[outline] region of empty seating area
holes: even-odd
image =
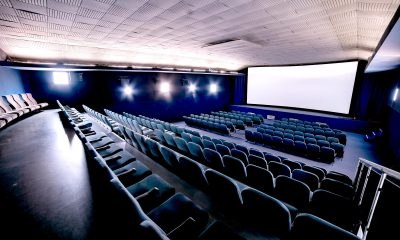
[[[258,125],[264,122],[264,119],[262,115],[258,114],[241,112],[239,111],[225,112],[227,111],[220,111],[216,112],[210,112],[214,115],[228,118],[240,120],[242,121],[248,126]]]
[[[20,94],[15,94],[0,96],[0,129],[4,127],[15,120],[16,120],[23,116],[28,116],[26,115],[37,111],[38,110],[48,106],[48,103],[38,103],[33,97],[31,93],[22,93]]]
[[[275,236],[287,236],[297,216],[304,212],[308,213],[307,218],[311,218],[315,225],[322,224],[327,228],[347,234],[354,239],[358,238],[349,232],[356,231],[357,219],[356,208],[352,201],[355,193],[352,180],[345,175],[335,172],[328,172],[324,169],[307,165],[265,152],[252,149],[223,140],[213,138],[182,128],[178,131],[171,131],[173,124],[169,124],[169,130],[165,127],[168,123],[159,123],[155,125],[153,123],[162,121],[148,118],[142,122],[150,126],[158,126],[146,135],[141,134],[137,129],[143,129],[137,120],[137,125],[129,124],[132,120],[146,118],[142,117],[134,119],[134,115],[125,113],[123,115],[106,110],[107,114],[116,119],[121,119],[119,128],[122,132],[126,141],[155,161],[199,188],[209,193],[223,212],[230,214],[238,212],[233,216],[243,218],[242,224],[250,224],[254,227],[258,224],[249,216],[261,216],[264,211],[274,212],[267,221],[271,222],[271,228],[266,231]],[[334,211],[335,217],[331,217]]]
[[[257,127],[256,131],[246,130],[245,135],[246,140],[287,152],[313,159],[323,162],[330,163],[334,161],[336,157],[340,158],[343,157],[346,140],[346,136],[341,130],[331,129],[325,124],[319,123],[304,122],[299,120],[283,121],[276,120],[271,124],[263,124]]]

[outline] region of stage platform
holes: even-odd
[[[365,133],[367,129],[371,127],[367,121],[359,120],[344,116],[317,112],[302,110],[289,109],[274,107],[259,106],[245,105],[231,105],[229,109],[233,110],[247,112],[252,112],[257,114],[261,114],[265,118],[267,118],[267,115],[273,115],[278,121],[282,118],[296,118],[300,120],[306,121],[317,122],[323,122],[328,124],[332,128],[339,129],[345,131],[360,133]]]

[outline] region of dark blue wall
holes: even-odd
[[[53,84],[52,79],[52,72],[46,71],[23,71],[24,79],[29,86],[32,92],[37,98],[54,104],[57,99],[64,104],[79,107],[83,104],[98,110],[106,108],[119,112],[125,111],[134,114],[142,114],[150,117],[154,117],[170,121],[180,120],[183,115],[187,115],[191,113],[204,113],[216,110],[227,109],[233,100],[233,95],[234,77],[230,76],[198,74],[163,73],[149,72],[148,73],[107,71],[98,71],[70,72],[71,80],[69,86],[58,86]],[[121,87],[125,81],[133,85],[139,91],[132,100],[127,99],[122,97]],[[169,81],[172,85],[173,91],[169,100],[159,95],[158,90],[158,86],[161,81]],[[218,82],[221,91],[215,96],[208,94],[208,86],[210,82]],[[186,91],[189,82],[196,82],[199,90],[195,97]]]
[[[25,88],[22,80],[21,79],[20,71],[18,70],[0,66],[0,95],[14,94],[25,93]]]

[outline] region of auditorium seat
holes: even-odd
[[[284,176],[291,177],[291,172],[290,168],[286,165],[279,162],[269,162],[268,165],[268,170],[272,173],[275,178],[282,175]]]
[[[190,154],[190,152],[188,148],[187,143],[183,138],[179,137],[174,137],[174,140],[177,146],[177,149],[183,154]]]
[[[48,103],[44,102],[42,103],[38,103],[35,98],[34,99],[31,93],[26,93],[27,98],[35,105],[38,105],[42,107],[42,108],[48,106]]]
[[[259,150],[251,148],[249,150],[249,155],[254,155],[259,157],[264,158],[264,154]]]
[[[314,174],[318,177],[319,181],[322,181],[325,177],[325,172],[320,169],[316,167],[305,165],[304,167],[303,165],[303,170]]]
[[[205,158],[202,147],[199,145],[193,142],[190,142],[187,144],[190,154],[193,158],[194,159],[202,163],[205,163]]]
[[[289,232],[291,227],[291,215],[287,207],[280,201],[269,195],[255,189],[251,188],[247,188],[242,191],[243,202],[246,216],[245,221],[253,227],[259,227],[259,229],[265,233],[273,235],[268,237],[272,239],[284,239]]]
[[[294,141],[292,139],[284,138],[283,141],[283,145],[286,151],[290,152],[291,151],[294,149]]]
[[[217,139],[213,138],[212,141],[215,145],[220,144],[222,145],[224,143],[219,139]]]
[[[159,205],[170,197],[175,193],[175,189],[169,184],[164,180],[156,174],[153,174],[148,176],[140,181],[134,184],[127,187],[128,192],[137,199],[140,205],[144,212],[148,212]]]
[[[282,160],[282,163],[286,165],[290,168],[292,172],[296,169],[302,169],[302,165],[298,162],[292,161],[287,159],[283,159],[285,160]]]
[[[241,208],[243,204],[241,195],[241,191],[239,187],[235,181],[228,177],[223,174],[211,169],[209,169],[204,172],[209,185],[209,189],[216,198],[217,201],[221,207],[221,209],[229,213],[234,214]]]
[[[311,137],[306,137],[305,139],[305,143],[308,144],[317,144],[317,140],[315,138]]]
[[[176,228],[183,227],[190,222],[190,228],[182,233],[180,233],[180,239],[194,239],[205,227],[208,221],[209,217],[207,212],[194,203],[187,197],[181,193],[177,193],[171,197],[159,206],[148,213],[149,218],[150,218],[162,229],[166,232],[169,233],[173,232]]]
[[[263,135],[261,133],[257,132],[253,132],[253,136],[254,142],[259,143],[263,143]]]
[[[346,229],[352,231],[353,229],[354,222],[357,216],[355,208],[353,203],[350,199],[343,197],[339,195],[323,189],[319,189],[314,192],[310,203],[309,212],[330,222]]]
[[[273,144],[274,144],[272,135],[268,134],[262,134],[262,141],[259,143],[267,144],[265,145],[273,146]]]
[[[303,239],[312,240],[359,240],[361,239],[352,233],[333,224],[325,220],[311,214],[305,213],[299,213],[294,220],[291,231],[289,235],[288,240],[305,240]]]
[[[14,113],[18,113],[19,116],[23,116],[22,115],[30,112],[30,109],[25,108],[21,108],[13,99],[10,94],[5,96],[0,96],[4,101],[3,108],[4,108],[8,111],[6,112]]]
[[[303,141],[295,141],[294,143],[294,147],[295,151],[299,154],[303,154],[307,153],[307,146],[305,142]]]
[[[333,179],[325,178],[325,179],[321,181],[321,183],[320,188],[334,193],[344,197],[347,198],[352,199],[354,195],[354,188],[350,185]]]
[[[200,137],[193,135],[191,136],[192,142],[193,142],[197,144],[202,148],[204,148],[204,144],[202,139]]]
[[[170,147],[172,149],[177,149],[177,146],[175,141],[174,140],[174,136],[170,135],[172,134],[167,133],[163,133],[164,138],[168,147]]]
[[[248,157],[249,164],[255,165],[261,167],[265,169],[268,169],[268,164],[266,160],[262,157],[261,157],[254,155],[250,154]]]
[[[248,185],[261,191],[268,194],[273,194],[274,186],[274,178],[271,172],[266,169],[255,165],[249,164],[246,168],[247,173],[247,177],[246,182]]]
[[[178,168],[179,166],[178,158],[175,152],[172,150],[164,146],[160,146],[160,152],[162,156],[162,160],[164,161],[164,165],[165,165],[171,169],[173,170]]]
[[[270,154],[265,154],[264,152],[264,156],[265,160],[269,163],[268,164],[272,162],[277,162],[281,163],[281,159],[277,156]]]
[[[206,165],[217,170],[222,171],[224,167],[222,157],[219,152],[216,151],[212,149],[206,148],[203,149],[204,153]]]
[[[224,145],[220,144],[216,144],[216,148],[218,152],[219,152],[222,157],[226,155],[231,156],[231,152],[229,148]]]
[[[337,156],[338,157],[343,157],[344,151],[344,145],[339,143],[333,142],[331,142],[330,145],[331,148],[334,149]]]
[[[216,147],[214,143],[211,141],[203,139],[205,140],[203,140],[204,148],[208,148],[216,151]]]
[[[203,168],[200,164],[184,156],[180,156],[179,159],[179,170],[184,178],[188,180],[190,183],[195,185],[203,189],[205,189],[206,188],[208,184],[206,179],[205,176]]]
[[[294,141],[298,141],[305,142],[305,138],[303,136],[295,135],[294,136]]]
[[[243,152],[239,150],[235,149],[231,149],[231,156],[232,156],[242,161],[245,166],[249,163],[247,155]]]
[[[331,171],[327,173],[325,177],[328,178],[336,180],[344,183],[349,185],[353,185],[353,181],[346,175],[338,172],[332,171]]]
[[[241,236],[235,233],[235,230],[222,223],[220,222],[222,221],[215,221],[207,227],[207,229],[203,232],[200,235],[197,239],[200,240],[216,240],[220,239],[239,240],[245,240],[245,238],[241,237]]]
[[[236,148],[234,143],[229,142],[225,141],[224,140],[222,144],[226,146],[231,150],[235,149]]]
[[[330,163],[334,162],[335,156],[335,152],[333,148],[323,146],[323,147],[320,148],[320,160],[321,162]]]
[[[246,140],[251,142],[255,142],[255,139],[252,131],[248,130],[245,130],[245,136]]]
[[[243,152],[248,156],[250,155],[249,150],[248,148],[242,145],[236,144],[236,146],[235,146],[237,150],[239,150]]]
[[[226,174],[231,177],[242,182],[245,182],[247,177],[247,174],[245,164],[239,159],[232,156],[224,155],[226,156],[223,156],[224,169],[223,169]]]
[[[315,191],[319,186],[319,177],[313,173],[300,169],[296,169],[292,171],[292,178],[302,182],[306,184],[310,189],[311,191]]]
[[[182,134],[181,132],[181,138],[185,140],[187,144],[188,143],[192,141],[192,139],[189,133],[187,133],[183,132]]]
[[[158,162],[162,157],[161,153],[159,149],[160,145],[159,143],[147,137],[146,142],[151,155],[149,156]]]
[[[279,175],[281,176],[276,177],[275,182],[275,196],[279,199],[291,205],[298,209],[303,210],[309,205],[311,192],[309,187],[304,183],[295,179],[285,176]]]
[[[307,145],[307,155],[311,158],[315,159],[319,157],[320,155],[320,147],[318,145],[309,143]]]

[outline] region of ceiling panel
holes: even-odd
[[[31,60],[44,59],[59,61],[64,59],[91,62],[108,61],[114,63],[148,64],[175,65],[218,68],[236,70],[247,66],[262,65],[308,63],[353,59],[368,59],[373,52],[399,5],[400,0],[230,0],[65,0],[0,0],[0,48],[4,50],[11,59],[15,58]]]

